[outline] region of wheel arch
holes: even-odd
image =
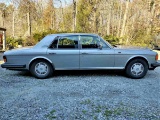
[[[43,57],[38,57],[34,58],[30,61],[28,65],[28,69],[30,70],[30,68],[33,62],[37,61],[38,60],[43,60],[47,62],[52,66],[53,70],[55,69],[54,65],[53,65],[52,61],[47,58]]]
[[[125,66],[125,70],[126,68],[131,61],[137,59],[141,59],[145,61],[147,64],[149,69],[149,64],[147,58],[146,58],[142,56],[137,56],[130,58],[127,62]]]

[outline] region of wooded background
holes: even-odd
[[[140,45],[142,46],[147,45],[160,34],[160,0],[6,0],[6,2],[0,3],[0,27],[3,27],[7,29],[7,43],[15,46],[18,44],[34,44],[47,34],[61,32],[81,32],[94,33],[98,34],[104,38],[111,41],[113,40],[117,44],[136,45]]]

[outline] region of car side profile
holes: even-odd
[[[27,70],[31,72],[34,77],[42,79],[52,76],[55,70],[108,70],[113,69],[120,70],[124,70],[128,77],[136,79],[143,78],[146,74],[148,70],[153,70],[160,65],[157,61],[158,59],[158,54],[150,49],[146,48],[142,49],[134,49],[116,48],[111,45],[99,36],[95,34],[81,33],[65,33],[61,34],[50,34],[45,37],[38,43],[35,46],[28,48],[15,49],[4,52],[3,58],[5,63],[0,66],[10,70]]]

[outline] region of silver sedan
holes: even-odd
[[[34,77],[42,79],[49,77],[53,74],[55,70],[100,70],[105,69],[105,70],[109,69],[124,70],[127,76],[131,78],[137,79],[141,78],[145,76],[148,70],[153,70],[160,65],[157,61],[158,59],[158,54],[150,49],[146,48],[140,49],[134,49],[116,48],[112,46],[104,40],[99,36],[95,34],[77,33],[67,33],[63,34],[52,34],[45,37],[37,44],[35,46],[28,48],[15,49],[4,52],[3,58],[5,63],[1,65],[2,68],[6,68],[10,70],[27,70],[31,72]]]

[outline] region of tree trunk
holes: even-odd
[[[73,0],[73,31],[76,31],[76,21],[77,9],[77,4],[76,0]]]
[[[31,36],[31,21],[30,14],[30,10],[27,14],[27,18],[28,28],[28,36]]]
[[[93,29],[94,33],[98,33],[98,21],[99,23],[98,18],[98,11],[97,13],[98,10],[97,5],[98,7],[97,3],[98,4],[97,0],[95,0],[95,4],[93,12],[95,13],[93,13],[94,17],[94,31]]]
[[[2,27],[5,27],[5,10],[2,10]]]
[[[12,36],[14,39],[15,35],[15,11],[13,11],[13,15],[12,18],[13,16],[12,21]]]
[[[49,1],[50,5],[50,15],[51,13],[50,19],[51,23],[50,24],[51,27],[49,28],[53,29],[55,25],[55,11],[54,4],[54,0],[51,0]]]
[[[107,35],[110,35],[110,29],[111,17],[111,8],[110,8],[108,17],[107,24]]]
[[[31,36],[31,26],[32,28],[31,23],[31,14],[30,16],[31,13],[30,6],[31,8],[30,3],[28,0],[28,10],[27,17],[28,29],[28,36]]]
[[[119,11],[120,9],[119,19],[117,31],[117,35],[115,36],[119,37],[120,35],[121,23],[122,10],[122,4],[120,2],[120,6]]]
[[[129,0],[127,0],[126,3],[125,13],[124,13],[122,26],[121,30],[120,37],[123,37],[125,34],[125,29],[127,17],[128,13],[129,5]],[[119,42],[122,43],[122,40]]]
[[[155,0],[154,0],[150,2],[152,2],[153,2],[151,8],[151,21],[150,19],[151,23],[151,27],[150,25],[151,29],[151,36],[153,33],[154,22],[155,10]],[[150,3],[150,4],[151,4],[152,3]]]

